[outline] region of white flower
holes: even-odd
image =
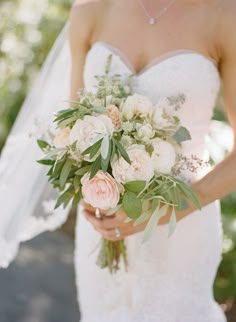
[[[85,116],[83,120],[78,120],[73,127],[70,134],[70,142],[71,144],[77,141],[77,142],[76,146],[78,150],[82,152],[92,145],[97,141],[103,137],[108,135],[111,136],[114,130],[114,127],[110,118],[105,115],[100,115],[96,117],[94,116],[87,116],[89,115]]]
[[[156,139],[151,140],[152,145],[154,150],[151,156],[152,162],[153,160],[153,165],[155,172],[160,173],[166,174],[170,174],[172,167],[175,165],[176,155],[174,147],[168,142],[164,141],[163,140],[159,138],[154,138]]]
[[[153,109],[153,107],[152,102],[146,97],[141,95],[135,94],[133,95],[128,97],[124,103],[122,107],[122,115],[124,119],[129,120],[133,118],[133,116],[138,116],[142,118],[150,117],[152,113]]]
[[[133,141],[131,137],[127,135],[123,134],[121,138],[120,142],[122,145],[122,146],[126,148],[133,144]]]
[[[146,142],[153,137],[155,133],[151,125],[152,124],[146,123],[148,124],[143,124],[137,123],[136,126],[137,131],[136,136],[137,139],[142,140],[145,142]]]
[[[173,120],[172,118],[173,114],[173,110],[167,98],[163,98],[154,106],[153,113],[152,117],[153,125],[156,129],[163,129],[173,126]]]
[[[115,159],[112,163],[112,173],[116,180],[120,183],[125,183],[130,181],[139,180],[150,181],[154,174],[154,170],[152,161],[148,153],[143,145],[131,145],[127,150],[127,152],[131,161],[131,165],[127,162],[121,156],[119,159]]]

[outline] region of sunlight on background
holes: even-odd
[[[59,0],[18,0],[6,1],[0,0],[0,150],[12,125],[24,99],[44,60],[47,54],[68,17],[71,1]],[[224,229],[223,260],[219,269],[214,288],[217,300],[221,302],[224,309],[228,314],[228,318],[230,322],[236,321],[236,215],[236,192],[222,199],[221,203],[222,207]],[[218,99],[209,135],[206,142],[213,162],[220,162],[224,157],[232,148],[233,134],[231,128],[226,124],[227,120],[224,112],[222,92]]]

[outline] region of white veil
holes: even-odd
[[[59,109],[69,107],[66,102],[69,98],[70,70],[70,56],[68,38],[68,30],[69,23],[67,22],[57,39],[47,58],[37,79],[23,104],[19,114],[2,151],[0,159],[0,267],[7,267],[16,255],[20,242],[29,239],[46,230],[53,230],[57,228],[66,221],[68,214],[68,209],[64,210],[61,207],[54,212],[54,207],[56,196],[53,190],[47,180],[45,167],[36,162],[42,155],[42,154],[36,143],[36,137],[40,136],[40,132],[44,132],[52,121],[54,112]]]

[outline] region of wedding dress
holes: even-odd
[[[96,264],[100,236],[81,214],[82,206],[79,207],[76,228],[76,246],[75,253],[76,281],[78,288],[78,298],[83,322],[226,322],[225,316],[213,298],[212,287],[218,266],[221,260],[222,226],[219,207],[217,203],[213,203],[177,222],[176,232],[171,237],[167,238],[167,225],[158,226],[152,238],[142,245],[142,232],[126,238],[128,257],[128,273],[123,268],[116,274],[112,275],[106,270],[101,270]],[[29,239],[46,230],[54,230],[67,219],[68,209],[53,210],[56,195],[48,185],[45,168],[34,162],[42,155],[35,143],[35,138],[40,132],[44,133],[53,118],[53,112],[63,107],[63,101],[69,98],[70,57],[68,42],[68,23],[58,38],[30,94],[24,104],[2,152],[0,163],[0,267],[7,267],[16,255],[20,242]],[[95,82],[94,75],[103,73],[106,59],[109,54],[113,54],[111,71],[125,76],[131,73],[135,74],[133,88],[134,92],[149,96],[154,103],[162,97],[182,93],[187,97],[184,106],[176,112],[184,124],[191,131],[192,140],[184,144],[183,151],[187,156],[193,154],[203,158],[205,147],[204,138],[209,129],[213,108],[220,84],[220,78],[215,62],[199,53],[188,50],[172,51],[156,59],[137,74],[122,52],[103,42],[96,42],[88,52],[84,68],[84,82],[87,89],[94,90]],[[186,173],[186,179],[192,182],[198,179],[199,173]]]
[[[221,260],[222,226],[219,208],[217,203],[211,203],[200,211],[196,211],[177,223],[177,228],[173,236],[168,239],[167,234],[167,225],[158,226],[154,235],[150,240],[142,244],[142,232],[136,234],[126,238],[129,264],[127,273],[123,268],[116,274],[112,275],[106,270],[102,270],[95,265],[98,253],[99,235],[81,213],[82,207],[78,210],[76,233],[76,250],[75,255],[78,295],[82,317],[82,322],[223,322],[227,320],[213,297],[212,288],[218,266]],[[192,154],[203,158],[205,151],[205,137],[208,131],[215,101],[219,89],[220,81],[219,74],[215,62],[199,53],[188,50],[182,50],[172,51],[154,60],[137,74],[122,52],[107,43],[98,41],[93,44],[87,55],[84,70],[84,82],[87,89],[93,91],[96,83],[94,75],[103,74],[105,62],[109,54],[113,55],[111,67],[111,72],[125,76],[134,72],[134,92],[148,96],[154,103],[164,96],[170,96],[184,93],[186,97],[186,103],[176,112],[184,124],[191,132],[192,140],[184,144],[183,153],[188,156]],[[199,174],[191,174],[190,182],[196,180]]]

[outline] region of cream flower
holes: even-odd
[[[163,129],[173,126],[173,119],[172,117],[174,112],[167,98],[162,98],[154,107],[153,113],[152,116],[153,126],[157,129]]]
[[[136,126],[137,133],[136,134],[136,138],[145,142],[149,141],[154,135],[155,133],[151,125],[152,124],[146,123],[148,124],[141,124],[140,123],[136,124]]]
[[[164,141],[163,140],[159,138],[154,138],[156,139],[151,140],[152,145],[154,150],[151,156],[152,161],[155,172],[160,173],[166,174],[170,174],[172,168],[175,164],[176,159],[176,155],[174,147],[168,142]]]
[[[62,148],[68,146],[70,144],[70,140],[69,139],[71,131],[70,128],[66,127],[67,128],[59,129],[57,130],[54,138],[53,143],[56,148]]]
[[[111,136],[114,130],[114,127],[111,120],[108,116],[104,115],[100,115],[96,117],[94,116],[85,116],[83,120],[78,120],[73,127],[70,134],[70,143],[75,143],[73,142],[77,141],[77,149],[82,152],[92,145],[97,141],[103,137],[107,135]]]
[[[104,173],[103,171],[99,170],[95,176],[90,180],[88,173],[83,176],[81,180],[82,186],[82,194],[85,202],[91,205],[92,207],[102,209],[108,209],[116,207],[119,201],[120,197],[120,191],[118,183],[114,179],[109,173]]]
[[[116,159],[112,162],[112,172],[114,177],[117,181],[121,183],[125,183],[130,181],[139,180],[149,181],[154,175],[154,170],[152,161],[148,153],[143,145],[131,145],[127,150],[127,152],[131,161],[131,164],[125,161],[123,157]]]
[[[128,97],[122,107],[122,117],[127,120],[129,120],[133,118],[133,116],[138,116],[142,118],[150,117],[152,115],[153,107],[152,102],[146,97],[138,94],[134,94],[134,95]]]

